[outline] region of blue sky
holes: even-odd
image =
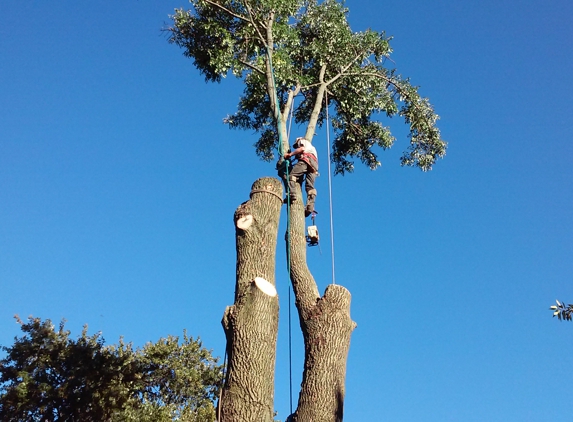
[[[357,31],[370,27],[394,36],[392,57],[400,74],[409,77],[432,102],[441,118],[440,127],[450,149],[430,174],[399,166],[399,157],[407,145],[405,125],[398,118],[388,122],[398,140],[392,150],[380,153],[382,167],[374,173],[357,165],[356,173],[332,179],[336,281],[353,292],[352,317],[359,324],[352,337],[347,372],[345,421],[544,421],[573,413],[567,377],[573,365],[573,325],[552,319],[548,308],[556,299],[573,302],[573,110],[571,1],[419,1],[392,2],[347,0],[352,28]],[[168,1],[54,2],[3,0],[0,11],[0,344],[9,345],[20,332],[13,315],[67,320],[73,335],[79,335],[83,323],[113,344],[122,336],[137,345],[186,330],[221,357],[226,343],[220,322],[225,306],[232,304],[235,267],[233,212],[248,196],[251,183],[260,176],[274,175],[273,165],[258,161],[252,148],[256,135],[224,127],[222,118],[235,110],[242,87],[233,77],[209,86],[161,31],[173,9],[187,4]],[[321,247],[308,250],[309,265],[322,291],[332,281],[326,167],[326,132],[321,130],[314,141],[322,161],[322,177],[317,180]],[[288,416],[288,282],[284,264],[284,214],[277,254],[277,281],[281,307],[275,406],[282,421]],[[293,386],[296,400],[302,370],[303,350],[298,325],[293,317]]]

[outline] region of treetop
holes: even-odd
[[[224,120],[230,127],[255,131],[260,136],[255,145],[257,154],[266,161],[274,159],[280,132],[287,151],[286,123],[291,111],[297,125],[306,125],[305,139],[312,140],[317,127],[324,125],[327,106],[335,135],[332,145],[332,159],[336,173],[352,172],[356,157],[372,170],[380,166],[376,148],[389,149],[395,140],[390,131],[381,121],[399,115],[409,126],[409,145],[401,159],[402,165],[418,167],[424,171],[430,170],[437,159],[445,155],[447,143],[442,140],[436,124],[438,117],[428,99],[419,95],[417,86],[412,85],[409,79],[401,77],[393,67],[387,67],[392,50],[389,36],[369,29],[353,33],[347,21],[348,10],[341,1],[330,0],[191,0],[192,10],[177,9],[171,17],[173,24],[169,29],[169,41],[183,48],[185,56],[193,59],[193,63],[208,82],[219,82],[230,73],[243,80],[245,87],[236,112]]]

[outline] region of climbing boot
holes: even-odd
[[[284,204],[292,204],[293,202],[298,201],[298,198],[295,193],[291,190],[286,196],[284,200],[283,201]]]
[[[305,217],[307,217],[313,214],[314,213],[315,215],[318,214],[318,210],[317,212],[312,205],[307,205],[305,208]]]
[[[314,211],[315,213],[314,207],[316,195],[317,193],[316,189],[312,189],[307,192],[307,204],[305,208],[305,217],[307,217],[313,213]]]

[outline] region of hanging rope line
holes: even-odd
[[[293,402],[292,379],[292,328],[291,319],[292,321],[291,312],[292,303],[291,294],[291,288],[289,285],[288,290],[288,304],[289,302],[288,311],[288,329],[289,339],[288,343],[289,357],[289,388],[290,410],[290,414],[293,415]],[[289,269],[290,267],[290,261],[289,263]],[[290,279],[290,273],[289,275],[289,281]]]
[[[287,159],[283,164],[285,167],[286,182],[287,214],[287,255],[288,277],[288,293],[289,297],[288,318],[288,328],[289,338],[288,342],[289,348],[289,394],[290,414],[293,415],[292,369],[292,346],[291,301],[291,255],[290,250],[291,240],[290,217],[290,203],[291,195],[289,183],[289,169],[290,163]],[[279,144],[278,148],[280,156],[283,160],[285,155],[281,127],[281,113],[276,84],[274,70],[272,63],[272,56],[269,50],[267,50],[269,65],[271,72],[275,104],[275,113],[277,121],[277,131],[279,140]],[[292,122],[292,115],[293,105],[291,102],[290,119],[289,128],[287,134],[287,140],[289,139]]]
[[[286,169],[287,191],[287,244],[287,256],[288,278],[288,338],[289,360],[289,394],[290,414],[293,415],[293,398],[292,375],[292,320],[291,311],[292,305],[291,292],[292,288],[291,281],[291,254],[290,249],[291,245],[290,210],[290,187],[288,182],[289,178],[289,165],[288,161],[285,165]]]
[[[225,350],[223,366],[223,377],[219,394],[218,402],[217,407],[217,420],[220,422],[221,418],[222,396],[224,387],[225,387],[227,374],[227,347],[225,347]]]
[[[332,284],[336,284],[335,277],[335,265],[334,242],[333,215],[332,194],[331,158],[330,157],[330,132],[328,104],[328,89],[325,92],[325,100],[327,132],[327,150],[328,172],[329,201],[330,221],[331,246],[332,274]]]

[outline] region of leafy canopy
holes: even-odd
[[[170,336],[136,350],[121,340],[118,345],[106,346],[100,334],[88,336],[86,326],[78,339],[70,339],[70,332],[64,329],[64,321],[56,331],[50,320],[43,321],[38,318],[29,318],[28,322],[19,321],[24,335],[15,339],[13,346],[0,348],[7,354],[0,362],[0,420],[6,421],[157,422],[177,421],[196,422],[213,422],[215,418],[214,402],[222,379],[222,368],[216,364],[217,360],[196,341],[184,334],[181,344],[178,337]]]
[[[335,133],[332,158],[337,174],[353,171],[353,159],[357,158],[373,170],[380,165],[375,148],[389,149],[395,141],[388,127],[383,126],[379,119],[400,115],[409,126],[409,146],[401,158],[402,165],[415,166],[425,171],[430,170],[436,159],[445,156],[446,146],[436,125],[438,118],[428,100],[419,95],[418,88],[386,65],[392,51],[389,37],[369,29],[363,32],[352,32],[347,20],[347,10],[342,3],[334,0],[191,0],[192,10],[177,9],[171,17],[173,24],[169,29],[169,41],[181,47],[207,81],[217,82],[230,73],[243,80],[245,87],[236,113],[224,119],[231,127],[255,131],[260,135],[255,145],[257,154],[265,160],[273,160],[280,134],[286,149],[286,122],[295,97],[300,97],[293,109],[295,123],[306,125],[305,137],[311,141],[316,128],[325,123],[327,103]]]

